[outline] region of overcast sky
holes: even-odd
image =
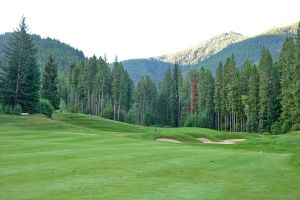
[[[0,21],[0,33],[9,32],[16,28],[23,14],[26,18],[31,32],[46,37],[55,38],[81,50],[88,56],[94,55],[98,56],[106,54],[110,62],[116,54],[120,60],[134,58],[145,58],[173,52],[192,46],[211,37],[224,32],[233,31],[249,36],[257,34],[273,27],[290,24],[300,20],[300,0],[294,0],[180,0],[67,0],[1,0]]]

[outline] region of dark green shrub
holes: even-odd
[[[135,110],[130,110],[127,115],[127,116],[126,122],[129,123],[133,123],[131,124],[137,123],[138,119],[137,121],[137,114],[133,111]]]
[[[12,114],[15,115],[20,115],[22,112],[22,108],[18,103],[16,106],[12,108]]]
[[[276,121],[276,122],[272,124],[271,129],[271,134],[282,134],[287,133],[287,131],[285,127],[284,123],[283,123],[280,121]]]
[[[150,126],[155,124],[155,119],[151,114],[147,113],[144,115],[144,123],[146,126]]]
[[[14,107],[12,107],[8,105],[0,105],[0,113],[3,114],[19,115],[20,115],[22,111],[22,107],[18,104]]]
[[[196,127],[198,123],[198,119],[197,115],[190,115],[186,117],[184,125],[186,127]]]
[[[104,108],[101,116],[104,118],[111,119],[113,119],[113,109],[110,107],[106,107],[108,108]]]
[[[52,116],[52,114],[54,109],[49,100],[45,99],[40,99],[37,105],[37,110],[38,112],[43,114],[51,118]]]
[[[291,129],[291,131],[300,131],[300,123],[297,123],[293,125]]]

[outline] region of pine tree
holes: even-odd
[[[289,130],[295,122],[294,120],[293,122],[293,112],[295,111],[296,107],[295,102],[293,98],[294,86],[293,88],[294,80],[293,82],[294,66],[296,61],[295,54],[295,46],[294,42],[292,38],[287,38],[283,45],[280,56],[279,63],[281,71],[281,77],[280,81],[281,85],[281,106],[282,108],[281,119],[283,122],[284,126],[286,130]]]
[[[98,93],[98,97],[97,106],[98,104],[97,112],[98,110],[97,115],[103,114],[103,111],[104,107],[108,107],[110,106],[109,102],[111,91],[111,71],[109,67],[105,57],[104,56],[104,60],[101,56],[98,60],[99,68],[96,77],[97,83],[96,81]]]
[[[48,99],[54,108],[57,109],[59,108],[60,101],[59,96],[58,85],[58,81],[57,66],[54,61],[53,57],[50,55],[48,58],[47,64],[45,65],[43,74],[42,83],[41,93],[41,97],[45,99]]]
[[[258,130],[258,124],[259,120],[258,118],[259,94],[259,82],[257,70],[256,66],[251,67],[249,77],[247,81],[248,87],[248,94],[246,98],[245,109],[246,117],[247,119],[246,124],[246,128],[248,132],[257,132]]]
[[[172,75],[172,79],[171,94],[171,101],[172,119],[172,126],[177,127],[179,126],[180,109],[179,104],[179,69],[177,64],[175,64]]]
[[[270,132],[272,124],[278,119],[278,115],[279,109],[278,107],[279,103],[278,95],[279,90],[278,85],[279,79],[276,67],[273,66],[272,58],[268,49],[263,49],[262,54],[260,60],[258,71],[259,71],[259,82],[260,80],[259,89],[259,100],[260,98],[259,107],[259,132],[261,133],[266,132]]]
[[[300,23],[299,21],[298,25],[296,43],[296,62],[293,72],[294,70],[293,81],[293,97],[295,104],[296,107],[292,115],[292,118],[295,123],[300,123]]]
[[[240,125],[240,129],[241,131],[245,130],[246,126],[247,126],[245,122],[246,120],[246,106],[248,105],[249,95],[249,79],[253,69],[252,63],[250,61],[246,61],[242,67],[242,68],[239,73],[239,94],[240,92],[239,107]]]
[[[121,70],[122,70],[116,56],[114,64],[112,71],[112,92],[113,104],[114,120],[116,120],[117,114],[117,108],[119,104],[120,96],[120,84]]]
[[[213,97],[214,91],[213,93],[214,86],[214,82],[213,77],[210,71],[206,70],[202,67],[200,70],[199,76],[198,91],[198,113],[199,121],[198,126],[208,128],[213,128],[214,122],[214,102]]]
[[[223,95],[225,99],[222,106],[226,113],[225,114],[225,129],[226,131],[229,127],[229,131],[236,131],[237,129],[237,124],[238,114],[240,102],[239,103],[240,97],[239,90],[238,77],[238,73],[236,68],[236,64],[233,54],[231,57],[227,58],[227,59],[224,66],[224,73],[223,86],[224,88]]]
[[[206,69],[205,73],[206,81],[206,87],[205,89],[207,90],[206,99],[205,112],[207,116],[207,127],[209,128],[213,128],[214,126],[214,79],[212,74],[210,70]]]
[[[4,90],[4,100],[6,104],[14,106],[21,104],[23,112],[29,112],[31,113],[36,111],[36,105],[39,99],[40,95],[40,72],[36,60],[36,50],[33,44],[31,36],[28,33],[28,28],[25,22],[25,17],[22,17],[21,21],[18,28],[13,34],[8,46],[6,54],[7,64],[8,64],[7,69],[5,76],[6,82]]]
[[[8,69],[5,68],[4,63],[1,62],[1,59],[0,62],[0,105],[3,104],[4,104],[4,100],[5,88],[5,76],[3,75],[7,74],[4,72]]]
[[[222,112],[221,106],[222,96],[223,74],[223,66],[221,62],[220,62],[218,67],[216,71],[215,81],[214,88],[214,111],[216,114],[216,129],[220,130],[221,129],[222,119],[221,115],[222,116],[221,112]]]
[[[159,117],[159,123],[164,125],[168,125],[171,126],[172,124],[172,103],[171,101],[172,75],[170,66],[169,65],[166,71],[165,76],[161,83],[160,87],[160,91],[158,101],[158,113],[160,113]]]
[[[140,81],[138,82],[134,92],[134,97],[136,108],[137,106],[138,113],[137,120],[138,118],[138,123],[147,125],[151,125],[155,123],[155,119],[157,114],[156,112],[156,108],[157,90],[155,82],[151,80],[147,75],[146,77],[142,77]]]

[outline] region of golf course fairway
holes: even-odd
[[[264,199],[293,200],[300,199],[300,132],[295,132],[283,135],[262,135],[246,133],[231,133],[199,128],[159,128],[145,127],[107,120],[99,117],[80,114],[62,113],[55,113],[51,119],[39,114],[26,116],[0,115],[0,200],[25,199],[126,199],[134,200],[143,199],[161,200],[166,199],[254,199],[259,200]],[[215,142],[227,139],[246,139],[236,144],[204,144],[196,138],[206,138]],[[167,138],[181,143],[154,141],[158,138]]]

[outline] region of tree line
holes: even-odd
[[[267,133],[283,133],[291,130],[300,130],[300,24],[299,22],[296,38],[287,38],[284,43],[278,61],[274,62],[268,49],[264,48],[258,63],[254,64],[249,61],[245,62],[241,68],[237,67],[234,55],[232,55],[218,65],[215,75],[208,69],[202,68],[198,70],[193,69],[183,76],[177,64],[168,67],[164,78],[158,85],[147,76],[141,78],[135,86],[122,64],[116,58],[111,68],[105,56],[97,58],[96,56],[71,64],[66,72],[58,74],[55,58],[50,55],[41,75],[39,68],[36,63],[36,52],[30,36],[27,32],[27,26],[23,17],[18,29],[14,33],[6,53],[6,65],[1,65],[0,76],[0,104],[13,107],[20,106],[24,112],[37,112],[37,106],[40,98],[46,99],[55,109],[60,109],[72,112],[78,112],[101,116],[110,119],[145,125],[168,126],[173,127],[186,126],[212,128],[219,130],[236,132],[241,131]]]
[[[133,83],[129,75],[120,62],[116,58],[112,69],[110,69],[105,57],[96,58],[95,56],[77,63],[72,63],[70,66],[66,76],[61,78],[61,91],[63,105],[68,111],[75,112],[81,112],[94,115],[102,116],[116,120],[124,121],[131,106],[133,91]]]

